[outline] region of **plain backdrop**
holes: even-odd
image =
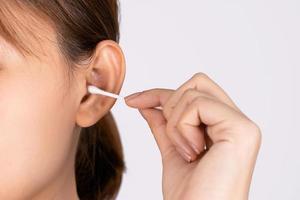
[[[120,94],[125,95],[156,87],[176,89],[191,77],[195,72],[203,72],[207,74],[225,90],[245,114],[259,125],[262,131],[263,139],[256,166],[250,191],[250,199],[257,200],[277,200],[288,199],[295,200],[300,199],[300,115],[300,96],[299,92],[300,58],[300,0],[254,0],[250,1],[236,0],[150,0],[121,0],[121,39],[120,43],[126,57],[127,69],[125,81]],[[161,164],[160,155],[154,139],[146,122],[137,110],[127,107],[122,100],[118,100],[112,110],[119,128],[123,144],[127,168],[119,194],[118,199],[123,200],[162,200],[161,181]]]

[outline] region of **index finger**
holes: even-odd
[[[131,99],[126,99],[127,97],[126,98],[125,96],[125,101],[128,106],[134,107],[137,107],[141,109],[159,107],[163,107],[167,101],[171,96],[174,92],[176,90],[161,88],[154,88],[156,89],[151,89],[143,91],[138,97]]]

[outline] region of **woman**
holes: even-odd
[[[2,96],[0,103],[1,117],[0,125],[1,129],[0,161],[1,165],[0,199],[114,199],[117,195],[125,168],[118,130],[110,111],[115,102],[112,98],[87,93],[87,85],[93,85],[113,93],[119,93],[125,77],[125,57],[119,45],[118,2],[114,0],[53,0],[49,1],[37,0],[0,0],[0,92]],[[163,195],[165,200],[222,199],[247,199],[253,170],[261,141],[261,135],[259,127],[242,113],[226,93],[204,73],[198,73],[176,90],[157,88],[144,91],[126,98],[127,105],[140,111],[141,115],[146,119],[160,149],[163,165]]]

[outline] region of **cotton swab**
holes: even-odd
[[[95,86],[91,85],[88,86],[88,91],[93,94],[95,94],[107,96],[118,99],[124,99],[124,97],[120,95],[114,94],[103,90]]]

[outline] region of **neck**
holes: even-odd
[[[52,181],[47,186],[47,188],[43,188],[43,191],[41,191],[32,198],[30,199],[35,200],[67,200],[65,199],[72,200],[79,200],[79,198],[77,192],[75,174],[75,158],[76,154],[77,144],[79,137],[79,132],[78,135],[76,133],[75,141],[73,147],[70,152],[71,155],[62,168]]]
[[[47,188],[42,188],[44,189],[37,194],[36,194],[32,200],[66,200],[64,199],[73,200],[79,200],[79,198],[77,194],[76,184],[75,175],[75,170],[74,166],[71,167],[67,167],[62,170],[56,177],[52,182],[47,185]]]

